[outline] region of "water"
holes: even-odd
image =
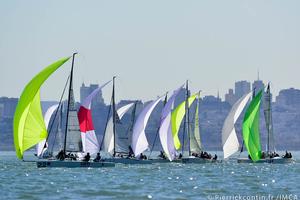
[[[64,168],[46,168],[38,169],[34,163],[23,162],[16,159],[14,152],[0,152],[0,199],[227,199],[239,197],[255,198],[256,197],[268,199],[269,196],[278,199],[288,197],[292,199],[300,198],[300,162],[289,164],[238,164],[233,160],[226,162],[215,164],[190,164],[168,163],[148,165],[131,166],[119,165],[114,168],[101,168],[97,169],[87,168],[70,169]],[[300,152],[293,152],[294,158],[300,160]]]

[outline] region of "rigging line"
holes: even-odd
[[[67,85],[70,78],[70,74],[67,79],[62,93],[60,99],[58,107],[55,112],[55,113],[53,121],[51,121],[50,130],[49,128],[49,133],[46,139],[46,143],[48,142],[50,134],[52,130],[52,128],[54,124],[55,118],[56,120],[57,115],[62,103],[63,96],[64,96]],[[54,143],[51,150],[52,153],[54,147]],[[55,135],[55,139],[56,137],[57,132]],[[43,149],[43,151],[45,147],[44,145]],[[54,141],[55,143],[55,140]]]

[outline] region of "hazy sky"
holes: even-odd
[[[76,100],[79,101],[79,88],[82,82],[89,83],[104,83],[114,75],[118,75],[117,84],[117,97],[123,99],[152,99],[168,90],[174,90],[187,79],[191,81],[190,86],[193,91],[202,90],[204,95],[217,94],[218,88],[222,97],[227,92],[228,88],[233,87],[236,80],[246,80],[253,81],[256,77],[259,68],[261,80],[272,82],[273,91],[276,95],[279,90],[291,87],[300,88],[300,1],[267,0],[247,1],[240,0],[232,1],[195,1],[158,0],[144,1],[140,0],[100,1],[65,1],[57,0],[37,1],[22,1],[9,0],[0,2],[0,23],[1,27],[0,36],[0,96],[18,97],[26,84],[36,73],[59,58],[71,55],[75,51],[79,52],[75,66],[74,83]],[[68,62],[51,77],[43,87],[41,96],[43,100],[58,99],[72,62]],[[108,97],[112,91],[110,85],[102,92]]]

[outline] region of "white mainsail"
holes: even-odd
[[[112,155],[113,155],[114,151],[114,141],[113,124],[113,116],[111,116],[107,124],[107,126],[105,132],[104,141],[103,146],[104,146],[103,150],[106,152],[107,152]],[[124,115],[134,104],[135,103],[130,103],[124,106],[123,106],[117,110],[117,115],[119,120],[121,120]],[[119,144],[120,146],[122,145],[120,144]],[[117,143],[116,145],[118,145]]]
[[[174,146],[173,135],[172,137],[171,117],[171,112],[174,106],[175,99],[180,90],[183,86],[181,86],[181,87],[174,91],[172,95],[164,107],[161,114],[161,123],[159,131],[159,135],[162,147],[166,155],[171,162],[175,157],[176,151],[176,150]]]
[[[149,145],[145,134],[145,129],[147,125],[148,121],[149,118],[153,110],[157,104],[161,101],[164,96],[163,96],[155,100],[154,100],[145,107],[139,115],[135,124],[134,125],[133,129],[132,142],[132,148],[135,155],[137,157],[143,152],[147,149],[148,149]]]
[[[198,95],[198,100],[195,112],[194,123],[194,132],[190,134],[190,151],[193,153],[201,153],[202,149],[201,141],[200,137],[199,122],[199,111],[200,95]]]
[[[68,116],[67,127],[66,145],[66,151],[69,152],[82,152],[83,150],[81,135],[77,113],[77,111],[75,105],[75,101],[74,99],[73,88],[71,84],[70,97]]]
[[[56,104],[54,105],[47,109],[47,110],[44,116],[44,120],[46,128],[47,130],[48,128],[48,126],[51,118],[55,110],[58,108],[59,104]],[[44,151],[48,148],[44,148],[46,143],[46,139],[43,140],[36,145],[37,156],[40,157],[42,155],[43,151]]]
[[[249,92],[249,93],[240,98],[232,107],[231,111],[230,112],[225,120],[222,131],[222,141],[223,147],[224,159],[228,158],[228,157],[237,152],[239,148],[239,144],[234,125],[239,117],[250,98],[253,92]]]

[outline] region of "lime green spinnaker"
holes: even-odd
[[[15,146],[16,154],[19,159],[23,159],[23,153],[28,149],[35,145],[47,137],[47,130],[44,121],[40,101],[40,88],[47,78],[69,59],[69,57],[61,59],[50,65],[43,70],[32,79],[26,86],[22,93],[15,111],[14,120],[14,142]]]
[[[178,105],[172,113],[171,116],[172,132],[174,143],[174,145],[177,150],[180,149],[181,145],[178,135],[180,127],[182,121],[186,111],[185,108],[185,101],[184,101]],[[188,98],[188,106],[189,108],[197,96],[199,94],[194,94]]]
[[[262,95],[262,91],[260,91],[253,99],[250,104],[247,110],[246,111],[243,122],[243,139],[246,147],[250,156],[253,161],[257,161],[261,159],[261,145],[260,141],[259,124],[259,118],[261,99]]]

